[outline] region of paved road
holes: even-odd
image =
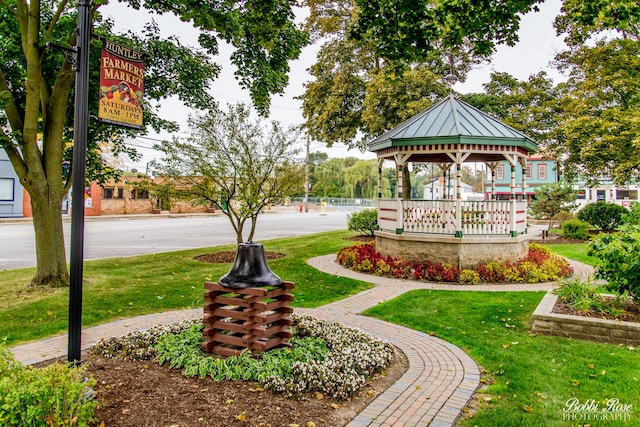
[[[94,221],[88,217],[85,226],[85,260],[155,253],[236,243],[235,233],[228,219],[224,216],[192,216],[182,217],[176,215],[134,220],[119,219]],[[309,213],[287,212],[267,213],[259,216],[254,240],[258,241],[321,232],[346,229],[346,211],[329,211],[324,215],[311,211]],[[0,270],[32,267],[36,265],[34,231],[31,222],[25,223],[0,223]],[[65,223],[65,239],[68,259],[70,236],[70,223]],[[246,224],[244,236],[248,236],[250,224]]]

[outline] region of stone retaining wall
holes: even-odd
[[[553,309],[558,297],[548,292],[533,313],[533,331],[542,334],[619,344],[632,345],[640,345],[640,323],[617,321],[553,313]]]
[[[525,234],[516,237],[502,236],[466,236],[458,238],[452,236],[436,235],[404,234],[400,235],[383,231],[376,231],[376,250],[384,256],[390,256],[412,262],[422,262],[426,260],[439,263],[449,263],[460,268],[472,268],[493,261],[516,261],[525,257],[528,252],[529,236]]]

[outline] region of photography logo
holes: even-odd
[[[633,412],[633,405],[621,402],[618,398],[613,398],[601,401],[597,401],[594,399],[589,399],[582,401],[576,398],[570,398],[565,403],[565,407],[562,412],[562,421],[626,421],[630,420]]]

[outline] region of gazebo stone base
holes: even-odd
[[[390,256],[413,262],[419,262],[430,261],[440,263],[449,263],[460,268],[470,268],[493,261],[516,261],[525,257],[528,252],[529,237],[526,233],[514,237],[508,236],[466,236],[460,237],[437,235],[398,234],[382,231],[376,231],[376,250],[384,256]]]

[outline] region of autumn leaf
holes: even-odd
[[[235,416],[235,420],[242,421],[246,421],[247,417],[247,416],[246,412],[242,412],[241,414]]]
[[[589,369],[595,369],[595,365],[590,363],[587,365]]]
[[[570,381],[572,382],[572,386],[577,387],[580,383],[580,381],[573,379]]]
[[[324,397],[324,395],[322,393],[318,392],[315,393],[315,398],[319,400],[323,399]]]
[[[522,408],[524,411],[529,412],[533,412],[533,407],[527,405],[523,405]]]

